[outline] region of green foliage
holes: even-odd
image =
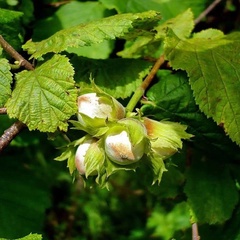
[[[38,234],[30,234],[26,236],[25,237],[16,239],[17,240],[42,240],[42,236]],[[0,238],[0,240],[8,240],[10,239]]]
[[[12,75],[10,71],[10,67],[7,60],[2,58],[0,60],[0,106],[3,106],[7,100],[11,95],[11,91]]]
[[[124,99],[131,96],[131,95],[141,83],[143,77],[147,75],[150,70],[151,64],[147,62],[142,60],[132,59],[116,59],[96,60],[78,57],[74,56],[76,57],[71,58],[71,62],[76,69],[75,78],[75,82],[79,83],[80,87],[85,88],[90,87],[90,82],[89,80],[90,76],[93,78],[95,83],[104,91],[116,98],[120,98]],[[121,68],[117,67],[121,65]]]
[[[1,27],[0,31],[0,35],[2,35],[12,46],[18,50],[19,49],[22,42],[22,40],[21,36],[23,32],[22,33],[21,23],[21,19],[23,15],[23,13],[16,11],[11,10],[3,9],[0,8],[0,17],[1,15],[0,22]]]
[[[58,129],[66,131],[68,125],[66,121],[76,112],[76,104],[77,92],[74,84],[73,77],[74,71],[67,58],[60,55],[55,55],[50,59],[32,71],[22,71],[16,75],[17,80],[17,84],[12,94],[12,96],[7,103],[8,113],[10,117],[15,117],[27,124],[30,130],[39,129],[37,130],[48,132],[54,132]]]
[[[230,218],[239,198],[237,189],[235,183],[230,174],[228,166],[220,163],[217,165],[213,159],[201,159],[201,161],[197,161],[193,163],[187,174],[187,180],[185,188],[185,191],[188,198],[189,204],[193,212],[193,222],[209,223],[212,224],[218,223],[222,223],[226,221]],[[205,191],[206,188],[209,191]]]
[[[212,18],[203,19],[200,25],[193,21],[209,4],[208,0],[182,0],[180,5],[178,0],[123,0],[67,1],[47,0],[42,1],[22,0],[0,1],[0,35],[34,65],[34,70],[28,71],[17,65],[12,65],[14,56],[1,49],[0,68],[0,107],[6,107],[8,115],[0,116],[0,131],[6,135],[0,139],[0,145],[10,134],[8,129],[14,121],[18,120],[26,124],[26,129],[14,139],[0,158],[0,235],[1,239],[77,239],[81,240],[92,239],[142,240],[149,239],[191,239],[191,223],[197,222],[201,239],[239,239],[239,206],[240,172],[239,164],[240,150],[239,69],[239,32],[237,14],[237,1],[224,1],[218,5]],[[161,134],[146,140],[147,146],[141,161],[124,166],[111,161],[104,151],[107,130],[116,125],[116,120],[91,118],[87,114],[83,118],[90,126],[82,126],[78,120],[77,97],[89,89],[107,93],[126,106],[132,94],[138,91],[144,77],[148,75],[158,56],[164,56],[166,61],[154,77],[153,81],[147,89],[141,89],[143,94],[141,101],[135,104],[134,112],[127,112],[124,117],[131,117],[143,122],[147,118],[162,122],[172,121],[173,132],[168,133],[165,127],[162,146],[167,153],[167,159],[153,150],[154,144],[158,143]],[[93,136],[99,141],[86,151],[86,177],[80,176],[76,170],[75,157],[77,146]],[[136,144],[143,138],[137,134],[137,129],[133,127],[130,132]],[[221,21],[218,13],[231,13],[231,21]],[[170,142],[175,152],[180,148],[174,156],[168,148]],[[96,182],[102,187],[107,186],[110,191],[96,187]],[[181,139],[187,139],[193,135],[192,139],[182,143]],[[182,130],[180,138],[173,137]],[[91,176],[97,170],[98,176]],[[211,25],[213,18],[215,26]],[[22,52],[21,47],[28,52]],[[100,124],[105,125],[99,129]]]
[[[190,83],[193,90],[196,101],[202,111],[208,116],[213,118],[218,124],[222,124],[226,132],[230,136],[232,140],[240,144],[239,116],[238,99],[239,101],[238,90],[240,89],[238,67],[238,51],[239,43],[237,39],[237,32],[233,39],[231,35],[225,37],[220,31],[214,30],[207,30],[197,34],[192,39],[186,40],[181,40],[174,32],[170,30],[165,42],[166,55],[175,69],[182,69],[187,71],[190,78]]]
[[[59,30],[64,29],[78,25],[82,23],[89,23],[87,22],[100,19],[106,16],[107,12],[104,6],[98,2],[81,2],[73,1],[68,4],[64,5],[59,9],[51,16],[47,18],[37,22],[34,29],[33,36],[33,40],[36,41],[42,40],[49,37]],[[91,58],[108,58],[109,54],[113,51],[113,45],[111,41],[103,41],[102,43],[96,44],[90,47],[89,46],[78,48],[67,48],[68,52],[72,52],[78,54],[79,56],[83,56]],[[50,24],[52,27],[50,28],[45,28],[45,26]],[[81,10],[84,9],[84,11]],[[81,14],[78,13],[81,12]]]
[[[10,239],[15,239],[21,236],[25,236],[31,232],[41,232],[44,224],[44,214],[47,207],[49,207],[50,201],[48,194],[50,189],[49,181],[47,185],[46,176],[47,176],[41,169],[37,174],[33,164],[24,162],[24,159],[20,159],[16,153],[9,156],[3,155],[1,158],[1,164],[0,173],[1,177],[0,184],[1,193],[0,204],[0,215],[2,220],[0,223],[0,236]],[[40,239],[38,238],[33,238],[29,237],[25,239]]]
[[[50,52],[58,53],[62,51],[66,50],[70,47],[81,47],[103,42],[105,40],[112,40],[118,37],[133,37],[142,33],[152,34],[146,31],[156,24],[160,19],[160,15],[154,11],[149,11],[144,13],[134,14],[125,14],[124,16],[118,15],[113,16],[90,22],[86,24],[80,24],[80,25],[68,28],[68,29],[59,31],[49,38],[40,42],[35,42],[29,41],[22,47],[30,53],[34,58],[38,58],[47,53]]]

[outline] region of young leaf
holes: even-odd
[[[118,55],[127,58],[135,58],[143,56],[147,56],[158,57],[162,54],[163,50],[161,46],[162,46],[162,42],[166,35],[167,30],[169,27],[175,31],[179,36],[184,37],[188,37],[193,29],[194,26],[193,15],[192,11],[189,9],[174,18],[172,18],[155,27],[156,33],[155,35],[149,35],[147,36],[143,35],[138,37],[135,41],[127,43],[124,50],[118,53]]]
[[[7,60],[2,58],[1,60],[0,58],[0,107],[4,106],[4,105],[9,97],[11,96],[11,91],[12,75],[10,71],[10,67]]]
[[[159,184],[160,184],[162,177],[163,173],[167,170],[163,161],[163,158],[158,155],[154,153],[150,153],[148,157],[149,163],[148,163],[152,169],[153,173],[153,180],[152,184],[155,184],[157,182]]]
[[[148,62],[142,60],[130,59],[119,59],[97,60],[89,59],[78,57],[74,57],[70,60],[76,70],[75,78],[76,82],[80,84],[81,87],[91,87],[91,82],[89,81],[90,73],[96,84],[104,91],[116,98],[121,98],[123,99],[129,97],[136,89],[141,83],[144,76],[145,76],[149,73],[150,67],[153,65]]]
[[[165,48],[166,56],[170,62],[171,65],[176,69],[186,70],[190,78],[190,83],[193,90],[196,101],[200,108],[207,116],[211,117],[219,124],[223,125],[224,129],[231,139],[240,145],[240,111],[239,107],[240,75],[239,64],[240,60],[238,52],[239,46],[239,40],[235,38],[240,35],[236,32],[235,36],[225,36],[218,30],[209,29],[198,34],[196,34],[194,38],[186,40],[180,39],[174,32],[170,30],[167,39],[166,37]]]
[[[61,130],[66,131],[68,125],[66,121],[75,113],[77,112],[77,105],[76,101],[77,97],[77,91],[74,85],[73,77],[74,71],[67,58],[59,55],[56,55],[32,71],[23,71],[16,75],[17,82],[15,88],[12,93],[12,97],[8,101],[6,105],[8,110],[8,113],[11,118],[17,118],[26,124],[30,130],[37,129],[44,132],[55,132],[58,128]]]
[[[49,52],[53,52],[58,53],[62,51],[66,50],[70,47],[78,47],[89,46],[93,44],[100,43],[106,40],[114,39],[118,37],[123,37],[127,35],[132,37],[136,37],[136,35],[142,34],[144,30],[151,30],[157,23],[160,19],[160,14],[152,10],[147,12],[134,14],[127,14],[117,15],[93,21],[89,23],[83,24],[59,31],[52,36],[47,39],[40,42],[33,43],[30,39],[23,47],[30,54],[32,54],[32,58],[38,58],[45,54]],[[149,32],[148,34],[153,34]]]
[[[222,164],[212,159],[205,159],[205,162],[201,162],[195,159],[189,170],[187,174],[187,180],[185,188],[185,192],[187,195],[189,204],[197,221],[201,223],[207,223],[211,224],[222,223],[230,218],[239,198],[237,189],[234,181],[231,176],[229,172],[228,166]]]

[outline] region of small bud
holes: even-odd
[[[88,93],[78,97],[78,119],[80,123],[84,126],[89,126],[93,125],[91,119],[95,119],[96,118],[104,121],[97,123],[99,125],[104,124],[106,120],[111,121],[117,120],[123,118],[125,115],[125,109],[122,105],[122,104],[112,97],[104,93]],[[87,118],[84,117],[87,116]]]
[[[144,124],[147,130],[147,133],[151,142],[151,148],[153,151],[159,155],[164,159],[176,153],[179,148],[182,148],[182,139],[188,139],[192,137],[192,135],[187,133],[186,131],[185,131],[187,127],[178,123],[166,121],[163,121],[159,122],[145,117],[144,119],[143,117]]]
[[[105,139],[105,150],[106,154],[110,160],[121,165],[127,165],[139,161],[143,156],[148,146],[148,141],[146,133],[147,133],[145,128],[143,124],[139,121],[134,119],[128,118],[124,118],[126,119],[119,120],[118,123],[109,130]]]

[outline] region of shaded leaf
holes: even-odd
[[[104,91],[116,98],[125,98],[130,96],[136,89],[141,83],[143,78],[148,74],[152,65],[148,62],[142,60],[128,59],[119,59],[97,60],[88,59],[77,57],[72,57],[71,62],[76,70],[75,78],[76,82],[80,84],[81,87],[91,87],[90,76],[94,79],[94,82]]]
[[[21,41],[21,40],[20,36],[22,32],[21,23],[21,18],[23,15],[23,13],[15,11],[3,9],[0,8],[0,17],[1,15],[0,22],[0,27],[1,25],[0,31],[0,35],[2,35],[5,40],[13,46],[16,50],[20,49]]]
[[[7,103],[8,113],[10,117],[18,119],[26,124],[30,130],[37,129],[44,132],[55,132],[58,128],[61,130],[66,131],[68,126],[67,121],[70,117],[77,112],[77,106],[76,102],[77,96],[77,92],[74,85],[73,77],[74,71],[67,58],[56,54],[53,58],[47,61],[33,71],[22,71],[16,75],[17,83],[11,97]]]
[[[7,60],[2,58],[1,60],[0,58],[0,107],[4,106],[4,105],[9,97],[11,96],[11,91],[12,75],[10,71],[10,66]]]
[[[171,65],[176,69],[186,70],[190,78],[189,80],[197,103],[202,111],[208,116],[213,118],[217,123],[223,125],[224,129],[231,139],[240,145],[240,114],[239,103],[240,99],[239,95],[240,87],[240,71],[238,67],[239,66],[240,58],[238,52],[239,46],[239,40],[232,40],[230,36],[224,36],[220,31],[210,29],[197,34],[196,34],[194,38],[186,40],[181,40],[173,31],[169,31],[165,47],[166,55],[169,60]]]
[[[209,2],[206,0],[194,0],[196,1],[182,0],[180,5],[178,0],[148,0],[147,4],[146,5],[146,0],[120,0],[122,1],[114,0],[100,0],[107,8],[112,9],[116,9],[119,13],[130,12],[142,12],[146,11],[150,9],[153,10],[158,11],[162,14],[163,18],[163,21],[167,20],[174,17],[183,12],[189,8],[191,8],[196,18],[205,8],[205,5]]]
[[[2,220],[0,223],[0,236],[9,239],[15,239],[28,234],[31,232],[41,232],[43,227],[46,208],[49,207],[50,202],[49,195],[49,182],[47,183],[26,164],[22,160],[26,158],[19,158],[18,154],[7,157],[5,155],[1,162],[0,175],[0,189],[1,193],[0,198],[0,217]],[[27,239],[42,239],[40,238],[34,238],[30,235]]]
[[[239,198],[237,189],[235,185],[235,182],[232,178],[229,171],[228,166],[221,164],[217,164],[217,161],[213,161],[213,159],[204,159],[199,160],[195,159],[187,173],[187,179],[185,187],[185,192],[188,198],[188,202],[193,212],[193,221],[197,221],[200,223],[206,223],[211,224],[222,223],[229,219],[232,215],[234,209],[237,203]]]
[[[109,17],[83,24],[59,31],[52,36],[47,39],[40,42],[36,42],[28,41],[23,47],[30,54],[32,54],[32,57],[37,58],[49,52],[57,53],[66,50],[70,47],[81,47],[103,42],[105,40],[109,40],[128,35],[132,37],[141,34],[146,30],[151,30],[157,23],[160,19],[159,13],[152,11],[142,13],[134,14],[127,14],[117,15]]]
[[[222,128],[216,125],[216,124],[212,119],[208,119],[199,109],[195,102],[192,91],[189,84],[188,78],[184,72],[179,72],[172,74],[171,71],[160,70],[158,74],[159,81],[150,88],[147,92],[147,101],[144,101],[141,110],[146,116],[154,117],[156,120],[168,119],[169,121],[180,122],[187,125],[188,127],[187,131],[195,136],[190,140],[198,148],[202,149],[202,151],[221,155],[228,154],[237,159],[240,157],[240,148],[230,140],[225,134]]]

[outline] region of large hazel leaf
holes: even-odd
[[[143,31],[147,30],[151,30],[157,23],[160,19],[159,13],[154,11],[149,11],[147,12],[132,14],[131,13],[127,14],[117,15],[97,20],[91,22],[86,24],[82,24],[66,29],[61,30],[50,37],[40,42],[36,42],[28,41],[23,47],[30,54],[32,54],[32,57],[37,58],[49,52],[53,52],[57,53],[66,50],[70,47],[81,47],[103,42],[105,40],[109,40],[114,39],[118,37],[123,37],[126,35],[133,37],[143,33]]]
[[[9,65],[7,60],[2,58],[1,60],[0,58],[0,107],[4,105],[9,97],[10,97],[11,93],[11,89],[12,75],[10,71],[10,65]]]
[[[196,101],[200,108],[208,117],[212,117],[217,123],[222,125],[225,131],[233,141],[240,145],[240,110],[239,105],[240,99],[239,95],[240,89],[240,72],[239,65],[240,61],[239,48],[239,33],[224,36],[223,33],[217,30],[210,29],[194,35],[194,38],[185,40],[179,38],[174,32],[170,30],[165,42],[165,54],[171,65],[175,69],[179,69],[186,70],[189,76],[190,84],[193,90]]]
[[[193,96],[193,92],[190,87],[188,78],[186,73],[182,71],[174,72],[167,70],[159,70],[157,76],[159,80],[157,83],[150,87],[146,93],[147,101],[142,101],[144,104],[141,109],[141,110],[145,116],[153,116],[157,120],[167,119],[174,122],[179,122],[188,126],[187,131],[195,136],[190,141],[205,152],[217,154],[221,156],[226,153],[228,157],[239,159],[240,154],[240,150],[238,146],[230,140],[221,127],[216,125],[216,123],[210,118],[200,111]]]
[[[11,97],[7,103],[8,115],[13,118],[17,118],[26,124],[30,130],[37,129],[44,132],[53,132],[58,129],[66,131],[68,126],[67,121],[73,114],[77,112],[77,106],[76,102],[77,96],[77,91],[75,87],[73,77],[74,71],[66,56],[55,55],[51,59],[44,63],[33,71],[23,71],[16,75],[17,83]]]
[[[207,159],[205,156],[204,160],[199,160],[195,158],[187,174],[187,179],[186,184],[184,190],[188,198],[188,202],[192,210],[193,214],[193,221],[197,221],[200,223],[207,223],[211,224],[222,223],[230,218],[237,203],[239,198],[238,191],[235,182],[230,173],[228,166],[223,164],[219,164],[219,158],[216,162],[214,159]]]

